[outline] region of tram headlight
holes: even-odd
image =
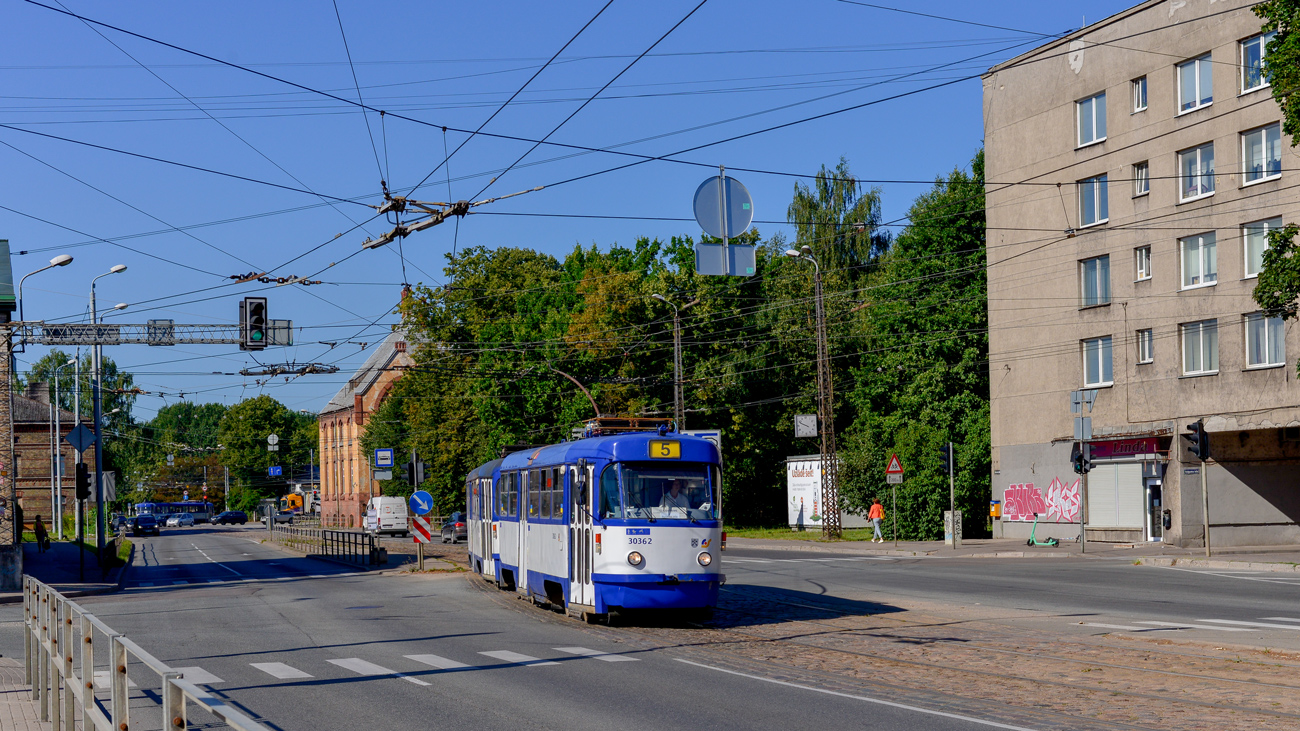
[[[707,552],[701,552],[697,558],[699,564],[705,567],[709,566],[712,562],[712,558],[711,553]]]
[[[628,555],[627,559],[629,564],[635,567],[638,567],[642,565],[644,561],[643,555],[636,551],[631,551]]]

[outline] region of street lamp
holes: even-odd
[[[677,431],[685,429],[683,382],[682,377],[683,366],[682,362],[681,343],[680,311],[685,310],[700,302],[698,298],[680,307],[661,294],[652,294],[651,297],[668,305],[673,308],[674,314],[674,411]]]
[[[23,284],[27,278],[35,274],[57,267],[65,266],[73,261],[73,256],[62,254],[51,259],[49,265],[29,273],[20,278],[17,290],[17,294],[19,317],[20,322],[24,320],[22,290]],[[25,352],[25,337],[21,341],[23,345],[23,352]]]
[[[834,427],[833,403],[834,395],[825,322],[824,299],[820,267],[809,246],[805,245],[798,250],[789,249],[784,252],[785,256],[810,262],[814,265],[814,280],[818,360],[817,377],[819,393],[819,413],[821,444],[821,470],[823,511],[825,518],[823,522],[823,535],[828,538],[840,538],[841,526],[838,498],[838,468]]]
[[[52,452],[55,478],[54,483],[54,494],[52,502],[52,510],[55,514],[56,526],[56,535],[59,541],[63,539],[62,523],[63,507],[62,479],[63,468],[61,444],[62,438],[61,427],[59,374],[62,369],[77,363],[75,358],[54,368],[54,396],[53,401],[54,423],[54,441]]]
[[[105,542],[106,520],[103,500],[102,449],[102,396],[101,371],[102,345],[93,344],[93,375],[92,385],[95,458],[95,502],[97,510],[96,521],[97,547],[102,576],[107,574],[103,556]],[[91,319],[96,331],[95,341],[99,340],[98,331],[99,322],[96,307],[96,282],[106,276],[123,272],[127,269],[127,265],[119,264],[111,267],[109,271],[92,279],[90,295]]]

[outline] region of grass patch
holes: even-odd
[[[786,528],[738,528],[728,527],[726,530],[728,537],[763,539],[823,541],[821,531],[816,529],[801,531],[797,531]],[[847,529],[842,532],[842,541],[869,541],[873,534],[873,530],[869,528]]]

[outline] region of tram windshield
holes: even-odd
[[[606,517],[682,520],[718,519],[718,509],[716,467],[703,464],[680,464],[622,463],[621,468],[623,500],[621,505],[605,504]]]

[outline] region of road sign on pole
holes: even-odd
[[[95,439],[93,431],[84,424],[80,424],[63,438],[79,452],[83,452],[93,444]]]
[[[428,519],[422,516],[416,516],[411,519],[411,524],[413,529],[414,543],[427,543],[431,542],[432,536],[432,530]]]
[[[279,442],[279,436],[275,434],[271,434],[267,436],[266,440],[269,445],[277,445]]]
[[[274,477],[278,477],[282,476],[282,466],[269,466],[268,476]]]
[[[374,450],[374,462],[376,469],[382,470],[385,469],[391,469],[394,465],[394,450],[391,448],[382,448]]]
[[[422,490],[418,490],[413,493],[409,499],[409,505],[412,513],[418,516],[422,516],[427,514],[432,510],[433,504],[433,498],[429,492]]]
[[[903,473],[903,468],[897,454],[892,454],[886,470],[886,474],[889,475],[896,474],[901,476]]]

